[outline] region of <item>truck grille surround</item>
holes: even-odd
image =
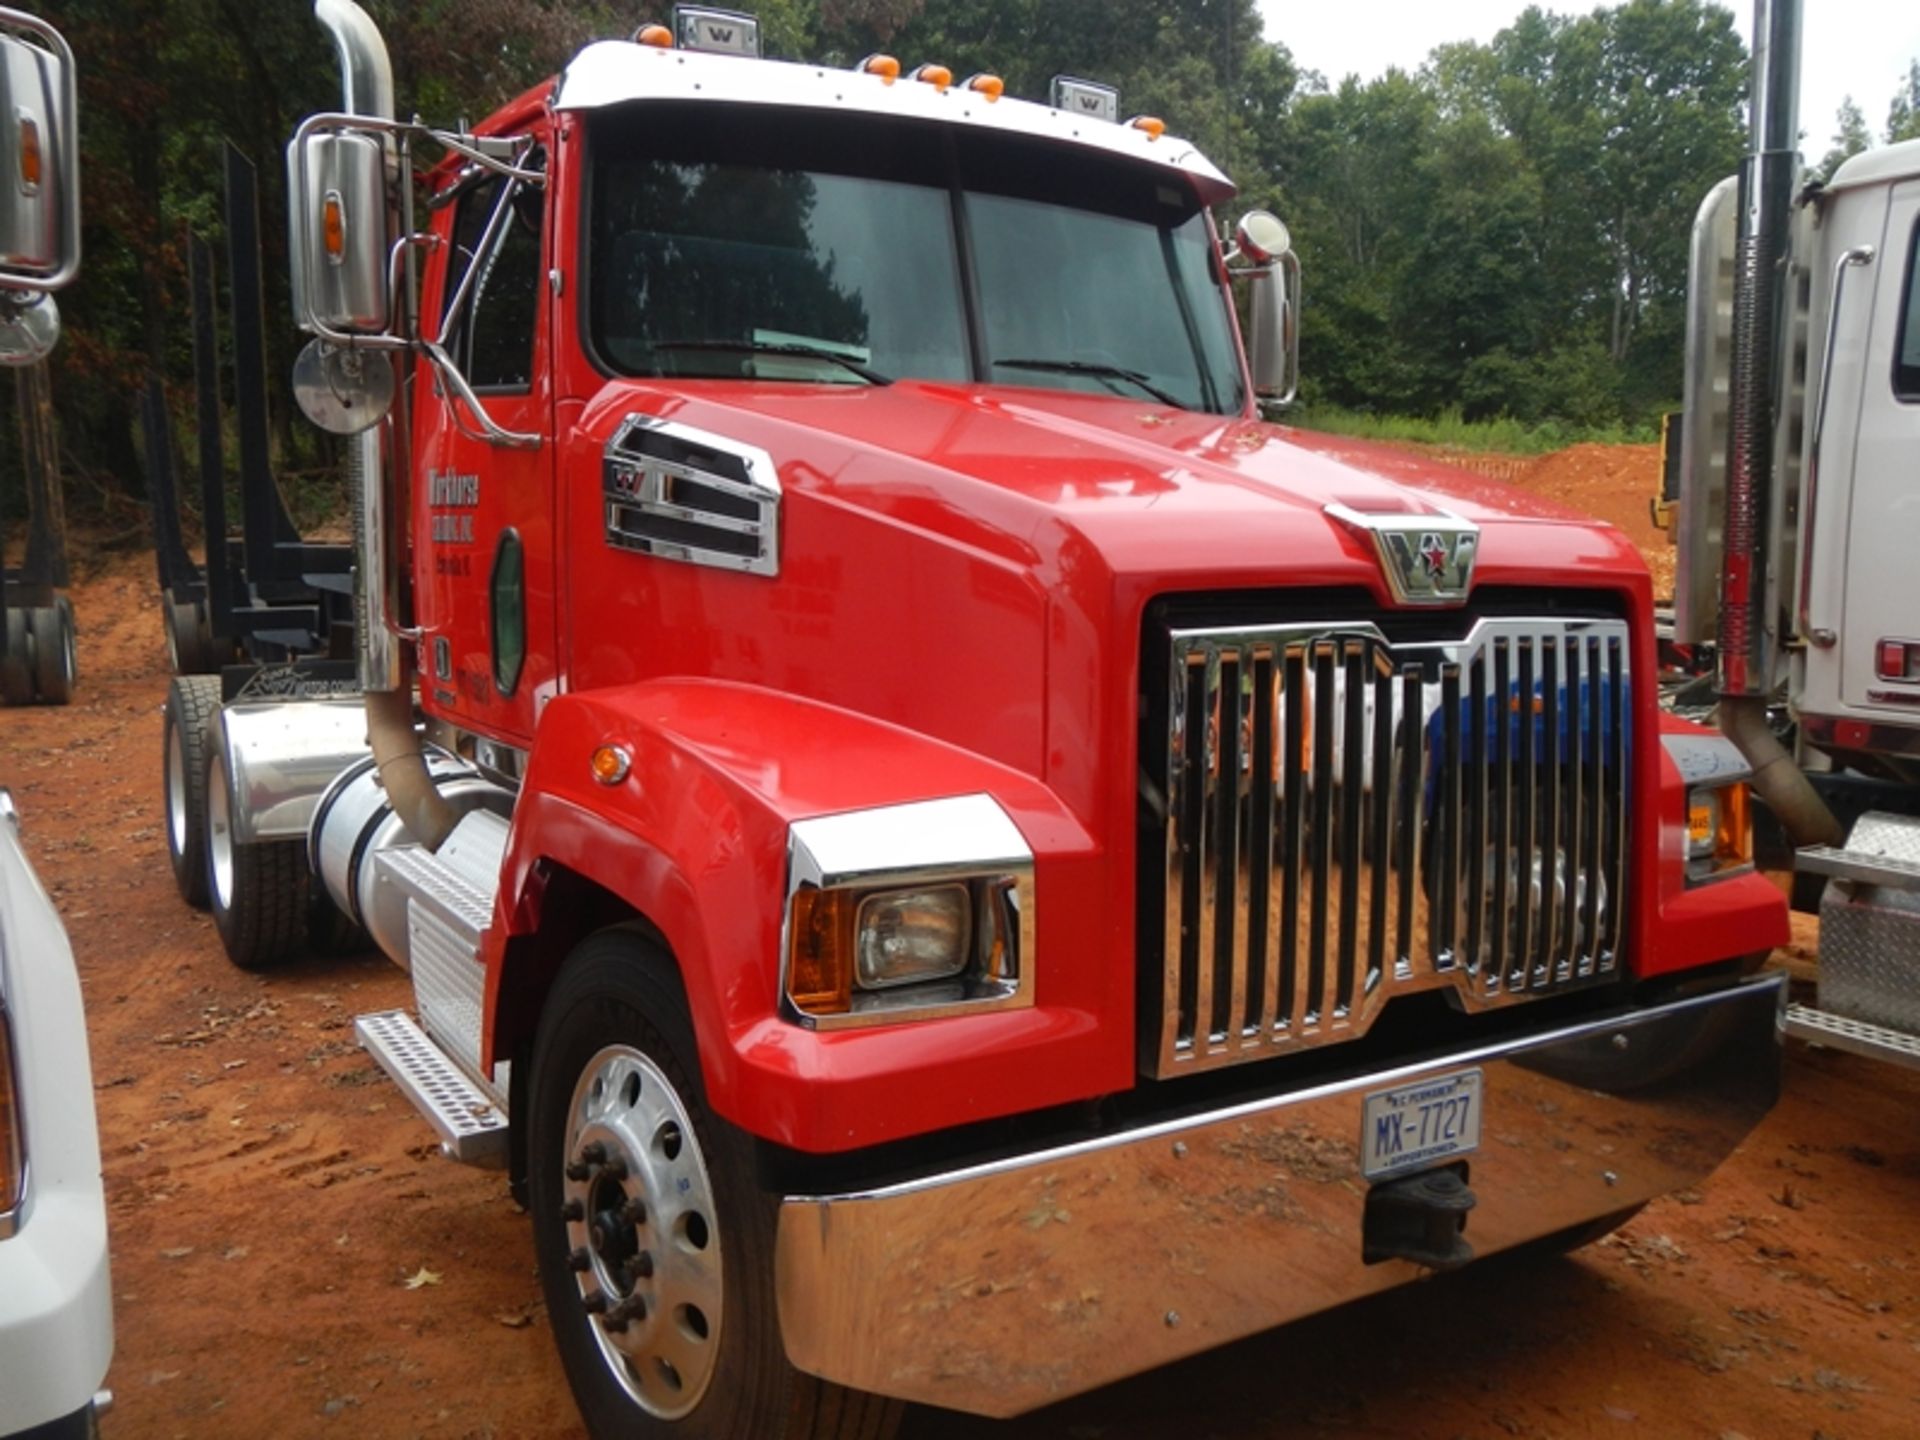
[[[1147,628],[1142,837],[1143,1071],[1165,1078],[1361,1037],[1395,995],[1446,988],[1468,1011],[1567,992],[1617,977],[1626,905],[1631,737],[1628,625],[1617,618],[1456,615],[1410,622],[1418,635],[1394,640],[1372,619],[1201,627],[1150,617]]]

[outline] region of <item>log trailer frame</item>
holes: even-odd
[[[260,965],[311,882],[413,976],[415,1009],[359,1017],[358,1034],[460,1160],[503,1166],[528,1207],[554,1338],[592,1434],[875,1438],[910,1401],[1005,1417],[1320,1309],[1520,1244],[1578,1245],[1714,1168],[1775,1100],[1783,982],[1756,970],[1787,932],[1784,900],[1751,866],[1742,759],[1729,741],[1657,711],[1649,578],[1617,533],[1400,453],[1267,425],[1257,403],[1292,393],[1300,274],[1277,219],[1250,215],[1224,244],[1212,218],[1233,187],[1199,152],[1097,85],[1063,76],[1047,105],[1017,100],[996,79],[873,56],[850,70],[761,60],[752,17],[702,8],[579,53],[561,73],[469,131],[399,120],[380,33],[350,0],[316,0],[343,65],[343,108],[304,121],[289,148],[302,408],[346,439],[355,500],[354,631],[363,701],[234,701],[182,719],[168,811],[191,805],[178,772],[199,757],[207,895],[235,960]],[[1689,809],[1720,807],[1708,844],[1688,843]],[[1250,346],[1243,352],[1232,287],[1249,287]]]

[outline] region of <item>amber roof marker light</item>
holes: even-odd
[[[882,53],[875,53],[864,58],[856,68],[861,72],[879,76],[885,84],[891,85],[900,78],[902,70],[901,62],[894,56]]]

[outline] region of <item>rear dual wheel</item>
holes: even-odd
[[[43,704],[62,705],[70,703],[77,677],[76,634],[71,602],[62,594],[51,606],[9,607],[5,613],[4,655],[0,655],[0,700],[11,705]]]
[[[206,850],[206,785],[214,722],[221,703],[221,686],[217,676],[181,675],[171,680],[163,717],[163,794],[169,859],[179,893],[189,904],[202,909],[208,905]]]
[[[534,1051],[529,1146],[529,1193],[542,1286],[557,1345],[588,1431],[599,1440],[619,1436],[650,1440],[889,1440],[904,1413],[900,1402],[845,1390],[796,1371],[786,1360],[773,1293],[775,1200],[757,1187],[749,1138],[707,1109],[687,1007],[670,960],[635,930],[607,931],[581,944],[547,999]]]
[[[313,892],[305,845],[301,838],[240,843],[235,824],[236,806],[224,756],[215,742],[207,759],[205,844],[207,897],[213,920],[231,962],[244,970],[264,969],[298,952],[308,937]]]

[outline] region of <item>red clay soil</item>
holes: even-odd
[[[117,1341],[108,1440],[428,1436],[538,1440],[579,1434],[538,1295],[530,1235],[498,1175],[455,1166],[350,1037],[353,1014],[407,1003],[406,979],[381,958],[306,961],[260,976],[230,967],[207,920],[177,900],[164,856],[157,781],[165,663],[149,563],[123,559],[75,588],[82,651],[79,698],[68,710],[0,710],[0,779],[17,797],[29,850],[67,919],[86,989],[112,1233]],[[1001,1426],[932,1411],[909,1416],[905,1440],[1249,1440],[1285,1437],[1594,1437],[1909,1440],[1920,1420],[1920,1076],[1793,1045],[1780,1109],[1710,1184],[1654,1205],[1617,1237],[1569,1258],[1489,1265],[1351,1307]]]
[[[1425,451],[1436,458],[1513,484],[1618,527],[1640,550],[1653,575],[1655,597],[1663,600],[1672,597],[1676,555],[1664,532],[1652,523],[1650,503],[1660,490],[1661,452],[1658,445],[1618,445],[1583,444],[1537,458],[1477,454],[1430,447]]]

